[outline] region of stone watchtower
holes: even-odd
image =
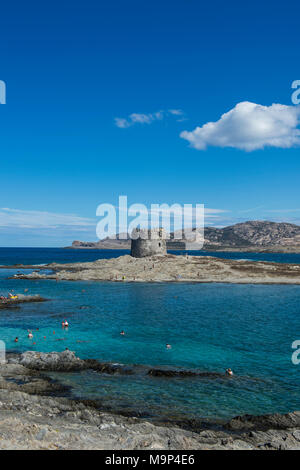
[[[131,237],[131,256],[138,258],[150,256],[155,255],[167,255],[166,240],[166,234],[163,228],[155,229],[141,229],[137,228],[132,231]]]

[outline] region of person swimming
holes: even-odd
[[[14,341],[16,344],[18,341],[18,337],[16,337]]]
[[[166,349],[170,349],[173,347],[169,344],[166,344]]]
[[[125,331],[123,329],[120,333],[120,335],[124,336],[125,335]]]
[[[33,336],[32,332],[28,330],[28,338],[31,339],[33,338]]]
[[[229,367],[228,369],[226,369],[225,373],[227,374],[225,375],[232,376],[233,376],[233,372]]]

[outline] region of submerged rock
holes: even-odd
[[[91,369],[97,372],[104,373],[112,375],[113,374],[130,375],[134,374],[134,372],[132,368],[128,366],[114,363],[115,364],[109,363],[103,363],[96,360],[89,359],[84,361],[85,364],[85,368],[90,369]]]
[[[198,372],[187,370],[173,370],[159,369],[153,368],[148,371],[147,375],[153,376],[156,377],[193,377],[214,378],[222,378],[227,377],[223,374],[222,374],[215,372]]]

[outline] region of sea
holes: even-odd
[[[74,250],[50,248],[0,248],[0,265],[5,266],[0,272],[0,295],[6,295],[10,290],[16,293],[39,294],[48,300],[42,303],[25,304],[0,310],[0,340],[4,341],[9,352],[32,350],[47,352],[70,349],[82,358],[90,358],[115,364],[130,365],[134,373],[109,375],[91,371],[76,373],[52,373],[51,377],[69,388],[67,394],[73,398],[95,400],[101,409],[157,421],[208,419],[213,420],[226,420],[238,415],[249,414],[282,413],[300,410],[300,366],[292,363],[292,343],[300,338],[300,285],[241,285],[227,284],[94,282],[90,281],[16,280],[8,278],[17,271],[15,264],[43,265],[51,262],[64,263],[81,262],[120,256],[128,252],[115,250]],[[190,252],[197,256],[208,255],[231,259],[247,259],[286,263],[300,263],[300,254],[227,253]],[[145,371],[152,367],[175,371],[215,372],[220,375],[187,377],[156,377],[147,375]],[[229,366],[235,374],[231,379],[225,376],[225,370]],[[70,324],[67,330],[62,329],[61,323],[66,318]],[[27,330],[33,330],[33,340],[27,338]],[[126,335],[119,335],[123,329]],[[13,342],[16,336],[20,342]],[[171,345],[171,349],[166,348],[167,343]]]

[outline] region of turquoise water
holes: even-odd
[[[125,412],[147,417],[176,418],[228,418],[237,414],[252,413],[285,412],[300,409],[299,377],[300,367],[291,364],[292,341],[300,338],[300,286],[266,285],[190,284],[141,284],[125,283],[10,280],[6,277],[16,271],[0,269],[0,293],[5,295],[10,288],[21,294],[27,288],[32,295],[38,293],[48,298],[49,302],[23,305],[16,309],[0,310],[0,339],[5,341],[8,349],[17,350],[61,351],[67,347],[83,358],[95,358],[103,361],[205,371],[223,372],[229,366],[236,372],[234,379],[172,378],[159,378],[146,376],[142,368],[137,368],[135,374],[130,376],[110,376],[92,372],[52,375],[57,379],[72,386],[72,396],[97,399],[104,408]],[[71,327],[66,331],[61,329],[61,320],[68,318]],[[33,342],[27,338],[27,329],[35,330]],[[165,348],[166,343],[173,345],[171,351]],[[126,333],[125,338],[119,335],[122,328]],[[20,339],[17,345],[13,340],[17,335]]]

